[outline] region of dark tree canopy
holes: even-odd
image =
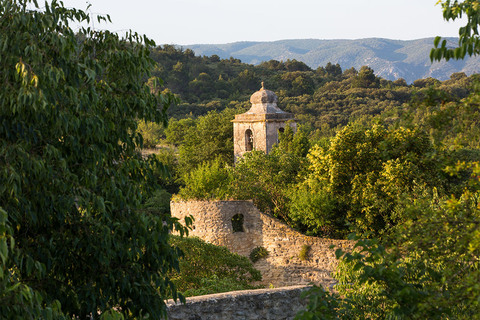
[[[0,7],[0,244],[0,319],[29,319],[61,317],[62,312],[69,318],[121,313],[128,318],[149,315],[155,319],[165,316],[164,296],[174,288],[164,275],[178,265],[177,254],[166,241],[175,222],[166,216],[148,214],[137,209],[145,198],[151,194],[155,185],[152,170],[158,163],[153,159],[143,160],[136,150],[142,146],[142,137],[136,133],[137,119],[160,122],[165,120],[165,111],[172,99],[172,95],[154,96],[145,82],[154,64],[148,50],[154,43],[149,39],[130,32],[123,38],[108,31],[96,31],[81,28],[76,35],[67,24],[75,22],[89,22],[90,17],[82,11],[64,8],[61,2],[53,1],[40,10],[34,1],[0,0]]]

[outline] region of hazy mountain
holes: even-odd
[[[392,80],[402,78],[410,82],[421,78],[432,77],[442,80],[448,79],[453,72],[464,72],[470,74],[480,72],[480,57],[474,57],[459,61],[455,61],[431,63],[429,57],[430,50],[433,46],[433,38],[429,38],[407,41],[376,38],[353,40],[320,40],[316,39],[294,40],[285,40],[270,42],[238,42],[227,44],[202,44],[181,46],[185,49],[190,48],[198,55],[205,55],[210,56],[215,54],[224,59],[232,57],[239,59],[244,63],[256,64],[273,59],[278,60],[296,59],[305,63],[315,69],[320,66],[325,66],[328,62],[340,64],[343,70],[354,67],[358,70],[362,65],[367,65],[374,69],[376,74],[384,78]],[[454,38],[447,38],[454,45],[458,41]]]

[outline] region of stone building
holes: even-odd
[[[294,131],[296,131],[296,125],[293,114],[283,111],[277,106],[278,98],[274,92],[265,89],[262,81],[262,88],[251,96],[250,100],[252,107],[246,112],[242,114],[236,115],[234,120],[232,120],[234,129],[234,155],[235,161],[246,152],[254,150],[261,150],[268,154],[272,148],[274,144],[278,142],[279,133],[282,132],[287,125],[291,126]]]
[[[313,237],[304,235],[294,230],[277,219],[258,210],[252,201],[231,201],[177,201],[171,202],[171,215],[184,222],[185,217],[190,216],[194,218],[193,227],[188,236],[198,237],[209,243],[226,247],[231,251],[244,256],[249,256],[255,248],[262,247],[267,250],[268,256],[254,263],[255,268],[262,272],[262,284],[266,286],[272,285],[278,287],[309,284],[313,283],[329,288],[334,282],[331,274],[335,269],[337,262],[335,255],[335,249],[350,250],[353,246],[353,241]],[[302,249],[306,253],[303,258],[301,254]]]
[[[189,235],[198,237],[210,243],[226,247],[231,251],[247,257],[255,250],[262,247],[269,253],[266,257],[255,262],[254,266],[261,271],[263,279],[262,285],[280,287],[313,283],[327,287],[332,286],[333,280],[331,275],[337,264],[335,250],[339,248],[350,250],[354,244],[350,241],[320,238],[307,236],[296,231],[275,218],[258,210],[252,201],[171,201],[171,215],[182,221],[188,216],[193,217],[194,221]],[[262,82],[262,88],[251,96],[252,107],[245,113],[236,115],[234,122],[234,153],[236,159],[251,150],[261,150],[268,153],[278,140],[279,133],[287,126],[291,126],[295,132],[296,128],[293,114],[285,112],[277,107],[278,97],[271,91],[265,89]]]

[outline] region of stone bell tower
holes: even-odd
[[[246,152],[254,150],[261,150],[268,154],[272,148],[274,144],[278,142],[279,135],[288,124],[296,132],[296,125],[294,115],[290,113],[282,111],[277,105],[278,99],[275,93],[265,89],[262,81],[262,88],[251,96],[250,100],[252,107],[245,113],[236,115],[234,120],[232,120],[234,133],[234,155],[235,161]]]

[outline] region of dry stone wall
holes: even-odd
[[[333,284],[332,274],[337,264],[334,251],[338,248],[350,250],[353,246],[352,241],[328,239],[306,236],[285,225],[281,221],[259,211],[251,201],[180,201],[171,203],[171,214],[183,221],[184,217],[190,215],[194,217],[193,229],[189,235],[198,237],[216,245],[225,246],[231,251],[248,257],[253,249],[260,246],[266,248],[269,253],[267,257],[256,262],[254,266],[261,271],[263,279],[262,284],[277,287],[301,285],[312,283],[329,287]],[[239,215],[243,215],[243,232],[234,232],[232,224],[232,218]],[[310,248],[305,260],[300,259],[299,255],[304,245]]]
[[[305,308],[306,304],[306,300],[301,298],[301,293],[309,288],[305,286],[298,286],[285,288],[252,290],[240,291],[187,298],[186,304],[178,304],[171,300],[167,302],[168,314],[168,319],[175,320],[223,320],[227,319],[244,320],[285,320],[293,319],[298,311]]]

